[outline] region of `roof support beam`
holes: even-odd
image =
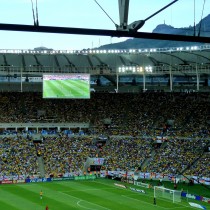
[[[129,0],[118,0],[119,10],[119,14],[120,24],[118,28],[116,29],[119,30],[126,30],[127,28],[129,8]]]
[[[98,29],[76,28],[59,27],[51,26],[37,26],[29,25],[9,24],[0,24],[0,30],[15,31],[29,32],[50,33],[64,34],[95,35],[99,36],[120,37],[130,37],[137,38],[150,39],[163,40],[180,41],[195,42],[206,43],[210,43],[210,37],[202,37],[192,36],[178,35],[170,34],[154,33],[138,32],[126,31],[110,30]]]

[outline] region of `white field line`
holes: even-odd
[[[90,203],[89,204],[97,206],[103,209],[109,210],[111,210],[107,208],[97,204],[84,200],[74,196],[67,194],[68,193],[58,192],[65,195],[69,197],[71,197],[75,199],[80,200],[76,203],[83,201],[84,202]]]
[[[127,188],[124,188],[118,187],[114,185],[112,184],[114,183],[110,184],[106,184],[98,181],[94,181],[94,182],[107,186],[109,186],[111,190],[112,187],[112,189],[116,189],[127,190]]]
[[[114,186],[110,184],[103,183],[99,181],[93,181],[103,185],[113,187],[114,190],[114,188],[118,189],[127,190],[127,188],[119,188]],[[179,205],[183,207],[187,207],[193,209],[195,209],[193,207],[178,203],[175,204]],[[164,201],[167,202],[171,203],[171,201],[164,199],[159,198],[159,199]],[[154,197],[146,194],[142,194],[142,196],[147,196],[152,198]],[[130,195],[137,195],[137,193],[135,192],[130,191],[133,193]],[[173,207],[176,208],[180,208],[178,207]]]
[[[79,207],[91,210],[95,210],[95,209],[89,208],[82,205],[79,203],[83,200],[81,200],[77,202],[77,204]],[[96,210],[97,210],[98,209],[96,209]]]
[[[144,203],[151,206],[155,207],[156,206],[153,204],[151,204],[147,202],[137,199],[131,197],[125,196],[127,195],[122,195],[123,197],[133,200],[137,201],[141,203]],[[159,206],[156,205],[158,207],[165,209],[169,209],[171,208],[167,208]]]
[[[64,192],[62,193],[68,192],[79,191],[83,192],[81,191],[94,191],[107,190],[105,189],[110,190],[108,189],[112,190],[114,188],[111,187],[109,188],[102,188],[98,189],[96,188],[92,189],[92,188],[81,190],[77,189],[79,190],[73,190],[63,191],[58,191],[60,192]]]
[[[168,209],[173,209],[187,207],[193,209],[195,209],[193,207],[184,205],[184,204],[179,203],[175,203],[181,207],[176,207],[170,208]],[[172,201],[161,198],[157,198],[165,202],[172,203]],[[154,197],[146,194],[138,194],[140,195],[149,197],[153,198]],[[137,195],[137,193],[135,192],[130,193],[132,194],[128,194],[131,195]],[[164,208],[163,206],[162,208]]]
[[[122,196],[130,199],[135,200],[139,202],[141,202],[154,206],[156,205],[152,204],[151,204],[147,202],[145,202],[141,200],[133,198],[128,196],[122,195]],[[172,210],[170,209],[175,209],[184,208],[182,207],[177,207],[167,208],[159,206],[156,207],[159,207],[163,209]]]
[[[128,190],[128,188],[122,188],[116,187],[110,184],[103,183],[99,181],[95,181],[95,182],[108,186],[112,187],[113,189],[117,188],[116,189]],[[154,197],[146,194],[140,194],[136,192],[133,191],[132,190],[130,195],[138,195],[136,194],[149,197],[153,198]],[[161,200],[171,203],[171,201],[159,198]],[[189,206],[188,206],[178,203],[175,204],[180,205],[186,207],[191,207]]]

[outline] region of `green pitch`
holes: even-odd
[[[90,86],[88,81],[80,80],[47,80],[43,82],[43,98],[86,98],[90,98]]]
[[[171,210],[175,209],[182,210],[196,209],[189,206],[189,204],[185,201],[173,204],[171,201],[162,199],[157,199],[157,205],[154,207],[153,200],[153,189],[143,189],[147,192],[145,194],[134,192],[129,189],[129,186],[135,187],[129,184],[127,190],[113,185],[117,181],[102,179],[97,179],[93,181],[60,181],[44,183],[17,184],[15,185],[0,185],[0,210],[45,210],[47,204],[50,210],[154,210],[152,209],[161,210]],[[204,206],[206,206],[209,210],[210,205],[205,203],[199,203]],[[41,200],[38,192],[43,191],[43,197]]]

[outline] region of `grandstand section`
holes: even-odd
[[[77,181],[92,176],[108,181],[108,178],[113,178],[116,182],[120,181],[119,186],[128,185],[128,188],[123,188],[128,195],[130,202],[135,202],[139,205],[142,200],[149,210],[153,207],[153,196],[154,191],[150,191],[152,187],[158,184],[161,179],[165,186],[171,183],[169,193],[173,191],[174,182],[179,180],[178,189],[191,187],[189,180],[196,184],[201,183],[206,186],[210,186],[209,167],[209,161],[210,154],[208,150],[209,144],[209,93],[166,93],[162,92],[126,93],[91,93],[91,100],[67,100],[43,99],[41,93],[26,92],[20,93],[3,92],[0,96],[1,123],[0,130],[0,160],[1,164],[0,179],[0,184],[11,184],[31,182],[40,182],[31,187],[27,184],[19,186],[31,190],[38,190],[37,195],[44,182],[71,180]],[[182,198],[181,205],[171,202],[177,198],[173,197],[171,201],[162,197],[157,197],[157,207],[161,210],[167,208],[179,207],[184,210],[189,208],[188,203]],[[207,191],[201,191],[192,192],[198,194],[200,204],[207,205],[209,195]],[[131,188],[136,190],[129,190],[134,182],[134,178],[139,183],[145,183]],[[11,188],[2,187],[1,192],[9,193]],[[56,200],[50,204],[62,201],[57,197],[45,196]],[[89,200],[92,204],[86,205],[92,208],[97,202]],[[2,205],[10,206],[4,202],[9,198],[4,196]],[[121,198],[121,191],[116,193],[116,199]],[[185,191],[185,198],[194,196]],[[78,192],[76,202],[80,200],[81,191]],[[67,182],[61,182],[62,187],[68,186]],[[55,187],[53,192],[57,195],[59,189]],[[75,187],[84,185],[81,183],[75,183]],[[102,192],[98,189],[94,188],[93,192]],[[30,195],[26,189],[27,197],[30,201]],[[98,183],[91,179],[88,183]],[[91,197],[95,193],[85,194]],[[49,192],[46,187],[44,193]],[[35,206],[34,202],[28,206]],[[67,204],[73,206],[75,202]],[[106,193],[111,189],[105,189]],[[75,209],[81,209],[77,205]],[[146,189],[145,186],[152,186]],[[103,197],[99,203],[103,201]]]
[[[182,173],[186,175],[202,176],[208,176],[209,167],[208,166],[209,154],[207,150],[209,143],[209,93],[142,93],[134,94],[122,93],[118,94],[102,93],[92,93],[91,100],[43,100],[41,93],[2,93],[0,97],[0,108],[2,112],[0,117],[1,125],[0,135],[3,147],[1,154],[13,155],[7,148],[12,146],[12,139],[14,139],[14,145],[18,146],[18,152],[25,142],[33,145],[33,136],[38,134],[42,135],[39,140],[44,142],[39,146],[44,159],[48,163],[45,170],[48,175],[54,172],[63,174],[72,170],[76,171],[76,164],[78,170],[83,171],[86,158],[97,156],[105,159],[101,167],[103,170],[116,171],[138,170],[144,173],[160,173],[176,175]],[[53,170],[51,170],[51,160],[64,160],[55,165]],[[78,150],[80,155],[75,159],[71,160],[71,155],[77,155]],[[30,154],[36,156],[36,152],[32,146]],[[168,119],[173,119],[173,125],[168,124]],[[110,119],[108,124],[104,123],[106,118]],[[23,141],[21,145],[16,145],[17,141]],[[50,150],[52,159],[48,159]],[[60,149],[63,153],[57,153]],[[188,103],[193,100],[195,103]],[[17,107],[21,107],[17,111]],[[72,165],[70,168],[70,161]]]

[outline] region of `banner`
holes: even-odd
[[[62,181],[69,180],[74,180],[75,179],[74,176],[70,176],[72,177],[62,177]]]
[[[202,200],[202,196],[198,196],[198,195],[191,194],[184,192],[183,193],[182,191],[181,196],[184,197],[196,200],[201,201]]]
[[[114,184],[115,186],[123,188],[128,188],[126,186],[121,184],[115,183]]]
[[[0,180],[0,184],[12,184],[25,183],[25,180],[2,180],[1,182]]]
[[[2,176],[4,175],[0,176],[0,181],[5,180],[25,180],[25,176],[24,175],[20,175],[8,176]]]
[[[186,181],[186,179],[187,178],[178,176],[175,174],[166,174],[151,172],[143,172],[137,171],[133,174],[135,174],[135,178],[144,179],[163,179],[167,181],[182,181]],[[187,176],[189,180],[190,179],[193,178],[195,184],[202,184],[209,185],[210,187],[210,177],[205,177],[191,176]],[[110,174],[111,176],[111,171]]]
[[[107,173],[108,173],[107,175],[117,177],[119,178],[124,177],[128,177],[126,178],[130,179],[134,178],[134,171],[108,171]],[[106,176],[106,175],[106,171],[100,171],[101,175],[101,177]]]
[[[104,178],[105,177],[106,177],[108,172],[104,170],[101,170],[100,173],[100,177]]]
[[[196,203],[189,202],[190,206],[201,209],[206,210],[206,207],[198,204]]]
[[[210,198],[204,197],[202,197],[202,201],[210,204]]]
[[[90,165],[103,165],[104,161],[104,158],[91,158]]]
[[[25,180],[16,180],[17,183],[25,183]]]
[[[96,179],[96,176],[94,175],[89,175],[85,176],[75,176],[74,179],[77,180],[89,180]]]
[[[2,180],[1,183],[4,184],[13,184],[13,181],[11,180]]]
[[[130,187],[130,190],[133,191],[140,193],[146,194],[145,193],[145,191],[143,190],[138,189]]]
[[[25,182],[28,183],[33,183],[44,182],[48,182],[52,181],[51,178],[35,178],[33,179],[26,179]]]
[[[70,180],[74,180],[75,179],[74,176],[70,176],[72,177],[64,177],[52,178],[52,181],[61,181]]]
[[[62,178],[60,177],[56,178],[52,178],[52,181],[62,181]]]
[[[210,185],[210,178],[204,177],[192,176],[193,180],[194,178],[194,183],[197,184],[202,183],[200,184]]]

